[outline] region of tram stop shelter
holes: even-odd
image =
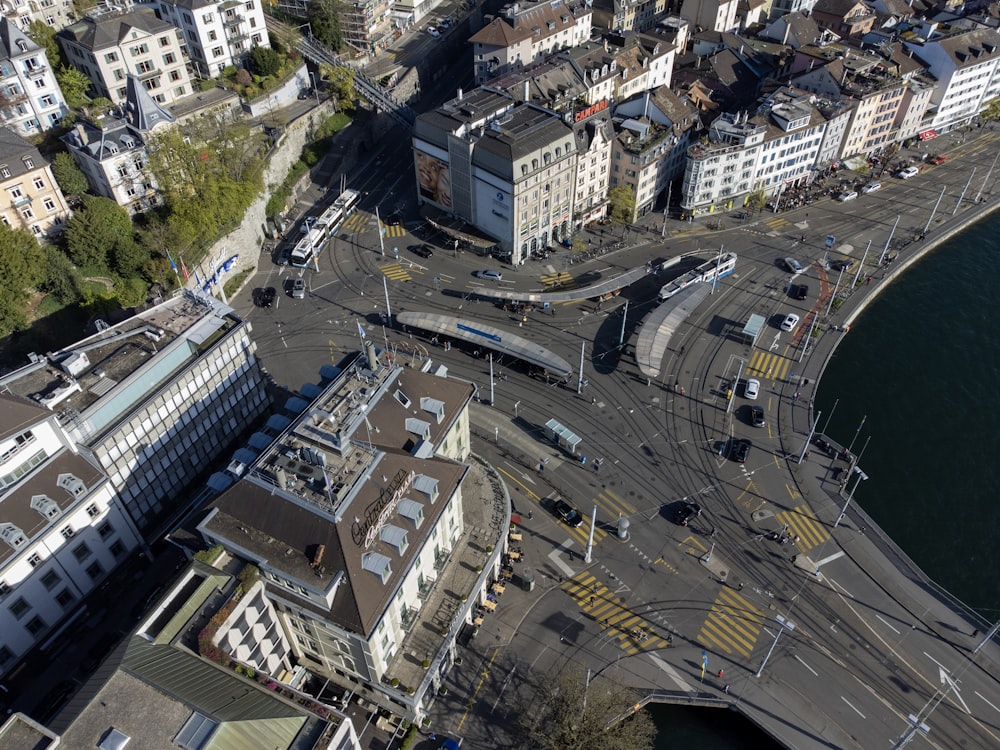
[[[712,285],[708,283],[697,283],[658,305],[645,319],[635,344],[635,359],[641,373],[648,378],[659,377],[661,365],[669,343],[675,332],[712,290]]]
[[[560,447],[568,453],[573,456],[577,455],[577,449],[583,438],[578,436],[552,417],[545,425],[547,436]]]
[[[756,346],[758,338],[763,330],[766,323],[766,318],[761,314],[751,314],[747,322],[743,327],[740,335],[742,339],[752,346]]]

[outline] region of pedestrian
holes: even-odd
[[[717,674],[717,677],[721,679],[722,678],[724,674],[724,670],[722,669],[720,669]]]
[[[527,514],[528,521],[533,519],[533,511],[531,510],[529,510]]]
[[[800,395],[798,391],[797,391],[793,393],[793,400],[798,400],[798,399]]]
[[[742,591],[744,587],[744,582],[740,582],[738,586],[738,591]]]
[[[556,315],[556,311],[554,307],[551,307],[550,309],[550,313],[553,317]]]
[[[596,405],[596,397],[592,397],[592,405]]]
[[[729,694],[730,688],[729,684],[727,682],[724,687],[724,694]]]
[[[589,605],[592,607],[595,603],[595,596],[593,595],[591,595],[589,599]]]

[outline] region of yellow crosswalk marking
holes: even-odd
[[[567,529],[571,537],[585,545],[589,541],[590,527],[590,517],[585,515],[584,521],[579,527]],[[595,544],[608,534],[600,528],[595,528],[594,533],[594,542]]]
[[[558,287],[561,289],[571,289],[576,287],[573,277],[568,272],[556,272],[558,273],[544,274],[540,276],[540,281],[547,287]]]
[[[713,603],[696,640],[704,647],[724,651],[728,654],[738,654],[747,658],[751,655],[765,620],[764,614],[734,589],[723,588]]]
[[[380,266],[381,272],[387,277],[395,281],[407,281],[412,280],[412,277],[407,269],[397,262],[392,262]]]
[[[822,544],[829,539],[829,534],[824,526],[817,518],[808,506],[801,505],[789,511],[783,511],[775,514],[775,518],[784,526],[787,526],[793,539],[797,538],[796,545],[799,550],[803,552]]]
[[[384,225],[385,231],[385,236],[388,238],[396,238],[406,236],[406,231],[404,226],[400,224],[395,225]]]
[[[777,380],[782,380],[787,376],[792,360],[774,352],[767,352],[758,350],[752,354],[747,371],[748,376]]]
[[[372,217],[371,215],[361,211],[357,211],[342,222],[341,228],[348,231],[355,232],[363,231]]]
[[[576,602],[579,607],[595,622],[599,623],[609,640],[613,640],[628,655],[667,647],[668,640],[655,632],[653,625],[624,606],[611,590],[590,573],[585,571],[563,583],[562,587]]]
[[[789,220],[782,218],[774,218],[764,222],[764,224],[773,230],[777,230],[781,229],[790,224]]]

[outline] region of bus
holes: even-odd
[[[356,210],[360,196],[359,191],[347,189],[342,192],[334,202],[317,220],[309,231],[295,246],[290,255],[289,262],[292,266],[303,268],[311,265],[327,246],[330,236],[339,230],[344,221]]]

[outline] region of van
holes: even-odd
[[[482,270],[476,272],[476,276],[481,279],[489,280],[498,282],[502,281],[502,273],[495,270]]]

